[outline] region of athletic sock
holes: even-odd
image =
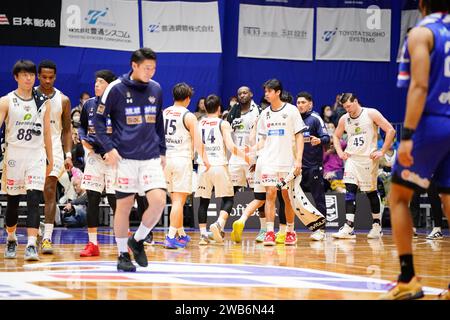
[[[283,234],[287,233],[286,232],[286,225],[282,224],[279,225],[279,229],[278,233]]]
[[[346,222],[349,226],[353,228],[354,226],[354,222],[355,214],[351,213],[347,213],[346,216]]]
[[[54,226],[53,224],[47,224],[46,222],[45,226],[43,239],[47,239],[51,240]]]
[[[200,234],[203,235],[207,236],[207,228],[205,227],[200,227]]]
[[[239,219],[239,221],[243,222],[245,224],[248,218],[244,213]]]
[[[376,214],[372,213],[373,223],[379,223],[377,224],[381,225],[381,214],[379,213]]]
[[[128,253],[128,246],[127,244],[128,238],[119,238],[115,237],[117,245],[119,256],[122,253]]]
[[[260,220],[260,226],[261,230],[265,230],[267,229],[266,222],[266,218],[259,218]]]
[[[37,238],[36,236],[29,236],[28,239],[27,243],[27,247],[30,246],[36,246]]]
[[[90,242],[94,244],[95,245],[97,245],[98,244],[97,239],[97,232],[91,232],[93,233],[88,233],[89,241]]]
[[[286,228],[286,232],[294,232],[294,223],[287,223]]]
[[[179,236],[182,237],[186,236],[186,234],[184,228],[185,227],[180,227],[182,228],[178,228],[177,231]]]
[[[139,227],[137,231],[136,231],[134,235],[134,239],[137,241],[141,241],[141,240],[145,239],[151,230],[152,229],[147,227],[141,222]]]
[[[177,228],[173,227],[170,226],[169,228],[168,237],[171,239],[175,238],[176,232],[177,232]]]
[[[222,218],[219,218],[217,221],[219,224],[222,230],[223,230],[226,223],[226,220]]]
[[[267,232],[274,232],[274,222],[267,222],[266,224],[267,228]]]

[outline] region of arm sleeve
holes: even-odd
[[[163,117],[162,108],[163,103],[162,100],[162,93],[161,91],[160,96],[158,109],[157,111],[155,127],[157,135],[158,135],[160,140],[159,147],[160,151],[160,155],[165,156],[166,154],[165,131],[164,133],[164,121]]]
[[[87,136],[88,120],[88,114],[87,110],[86,103],[84,103],[81,110],[80,123],[80,125],[78,129],[78,132],[80,140],[86,140]]]
[[[112,141],[110,137],[107,133],[107,129],[106,125],[108,116],[113,110],[115,103],[115,99],[114,90],[107,90],[107,94],[103,96],[100,104],[98,105],[97,110],[95,117],[94,125],[97,139],[105,150],[105,152],[109,152],[113,149],[113,145]]]

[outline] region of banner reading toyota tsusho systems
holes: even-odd
[[[100,48],[117,50],[132,51],[139,48],[139,34],[138,3],[134,0],[62,0],[60,41],[61,45],[80,47]]]
[[[313,34],[314,12],[312,0],[292,0],[278,1],[250,0],[241,0],[239,13],[238,57],[267,58],[297,60],[312,60],[313,54]]]
[[[158,52],[205,52],[218,53],[222,52],[221,43],[218,7],[217,1],[202,2],[194,1],[170,1],[166,2],[156,1],[142,1],[142,25],[144,46],[148,46]]]
[[[39,3],[35,0],[16,0],[12,1],[1,1],[0,10],[0,44],[5,45],[45,46],[59,46],[60,21],[61,1],[39,1]]]
[[[371,61],[390,61],[391,23],[391,0],[360,0],[356,1],[340,0],[318,0],[317,15],[316,50],[316,59],[321,60],[348,60]]]

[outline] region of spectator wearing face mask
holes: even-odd
[[[327,131],[330,136],[333,135],[333,134],[335,130],[335,126],[332,120],[333,114],[332,107],[328,105],[324,105],[321,109],[321,116],[325,124]]]

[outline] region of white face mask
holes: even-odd
[[[324,112],[324,116],[329,118],[330,117],[332,116],[332,111],[330,110],[328,110]]]
[[[75,122],[79,122],[80,120],[80,116],[76,115],[73,116],[73,121]]]

